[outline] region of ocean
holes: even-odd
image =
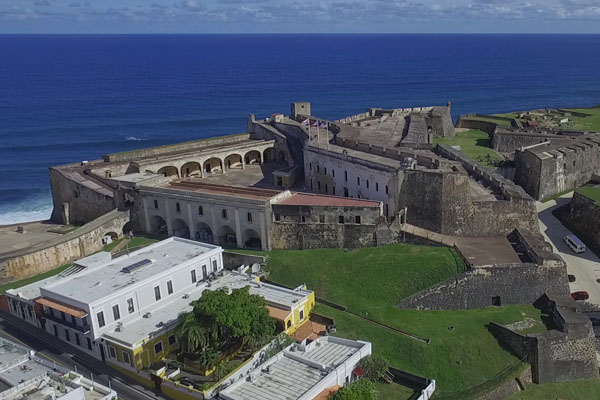
[[[444,104],[451,100],[453,116],[470,112],[503,112],[544,107],[571,106],[592,106],[600,103],[600,35],[0,35],[0,225],[48,218],[52,207],[48,175],[48,166],[101,158],[103,154],[212,136],[244,132],[248,113],[263,117],[275,112],[288,113],[291,101],[311,101],[313,114],[328,118],[337,118],[361,112],[367,107],[402,107]]]

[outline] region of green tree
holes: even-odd
[[[388,370],[389,366],[386,360],[380,357],[376,356],[369,356],[362,359],[358,364],[364,372],[364,378],[371,380],[372,382],[376,382],[380,380],[385,374]]]
[[[181,316],[176,332],[180,339],[183,351],[200,357],[207,368],[216,365],[218,358],[212,357],[212,354],[217,354],[228,347],[241,342],[243,346],[253,349],[261,346],[272,337],[275,330],[275,321],[269,317],[266,302],[261,296],[250,294],[248,287],[232,290],[229,295],[227,289],[221,289],[213,291],[206,290],[200,299],[192,302],[193,310]]]
[[[376,400],[376,397],[373,383],[369,380],[365,379],[361,379],[341,388],[328,400]]]

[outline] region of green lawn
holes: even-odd
[[[342,250],[332,249],[296,251],[271,251],[267,269],[270,273],[269,279],[290,286],[306,283],[318,296],[347,307],[348,311],[365,316],[390,326],[431,340],[429,345],[319,303],[315,312],[335,318],[338,336],[373,342],[373,352],[387,359],[390,365],[424,377],[436,379],[441,393],[460,391],[490,379],[506,367],[517,361],[516,357],[504,350],[486,328],[491,320],[501,324],[513,323],[528,318],[541,321],[541,312],[532,306],[495,307],[479,310],[440,311],[398,310],[394,306],[399,300],[435,283],[448,278],[463,268],[450,249],[441,247],[398,245],[361,249],[346,253]],[[402,398],[403,394],[387,394],[383,399]]]
[[[288,250],[274,250],[269,253],[269,261],[266,268],[269,273],[269,279],[293,287],[304,283],[316,292],[317,296],[344,305],[355,312],[371,318],[385,318],[389,307],[410,295],[451,277],[464,270],[464,263],[454,250],[444,247],[419,246],[399,244],[372,248],[363,248],[346,252],[342,249]]]
[[[0,286],[0,294],[3,294],[7,290],[21,287],[47,278],[58,274],[69,267],[72,264],[68,263],[57,268],[35,276],[17,281],[11,282]]]
[[[576,192],[581,194],[595,201],[595,202],[600,204],[600,187],[586,186],[587,187],[583,187],[576,189]]]
[[[509,400],[572,400],[595,399],[600,399],[600,380],[588,380],[582,381],[558,383],[554,383],[539,385],[533,384],[527,387],[525,391],[516,394],[510,397]]]
[[[591,114],[591,116],[582,118],[580,117],[571,117],[569,120],[575,124],[575,129],[579,130],[583,130],[600,131],[600,107],[593,107],[595,108],[572,109],[568,109],[570,110],[587,114]]]
[[[484,132],[476,130],[468,130],[470,131],[460,132],[453,138],[434,138],[434,144],[438,144],[459,145],[463,153],[469,157],[479,162],[483,165],[489,167],[493,167],[495,163],[496,163],[505,159],[491,148],[491,141],[488,134]]]
[[[494,123],[501,126],[510,127],[512,122],[508,121],[502,120],[497,120],[493,118],[480,117],[476,116],[470,116],[462,119],[467,120],[473,120],[489,122]],[[503,115],[497,115],[500,116],[509,116],[507,115],[501,114]]]
[[[384,383],[375,383],[375,389],[377,396],[377,400],[408,400],[415,392],[411,389],[407,387],[394,383],[390,384]]]

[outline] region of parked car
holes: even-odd
[[[589,295],[587,291],[578,291],[571,293],[571,297],[575,300],[585,300],[589,299]]]
[[[568,274],[568,281],[570,282],[574,282],[576,281],[576,277],[574,275],[570,274]]]
[[[565,243],[576,253],[581,253],[585,252],[586,248],[585,244],[576,236],[572,234],[565,236],[564,239]]]

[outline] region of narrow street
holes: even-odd
[[[37,355],[61,366],[77,372],[105,386],[111,386],[122,400],[161,400],[165,398],[142,387],[138,384],[130,381],[123,377],[113,376],[105,364],[88,356],[84,358],[70,352],[70,347],[65,343],[47,337],[32,326],[28,327],[25,322],[18,324],[4,318],[0,318],[0,337],[31,348],[36,351]]]
[[[571,200],[572,192],[555,200],[552,200],[545,203],[536,202],[541,233],[544,235],[545,239],[553,245],[554,251],[560,255],[566,261],[568,273],[574,275],[577,279],[569,284],[571,292],[582,290],[587,291],[590,296],[588,301],[594,304],[600,305],[600,284],[595,280],[600,279],[600,259],[592,251],[588,249],[583,253],[578,254],[572,251],[563,240],[565,236],[572,233],[552,214],[553,210],[568,203]]]

